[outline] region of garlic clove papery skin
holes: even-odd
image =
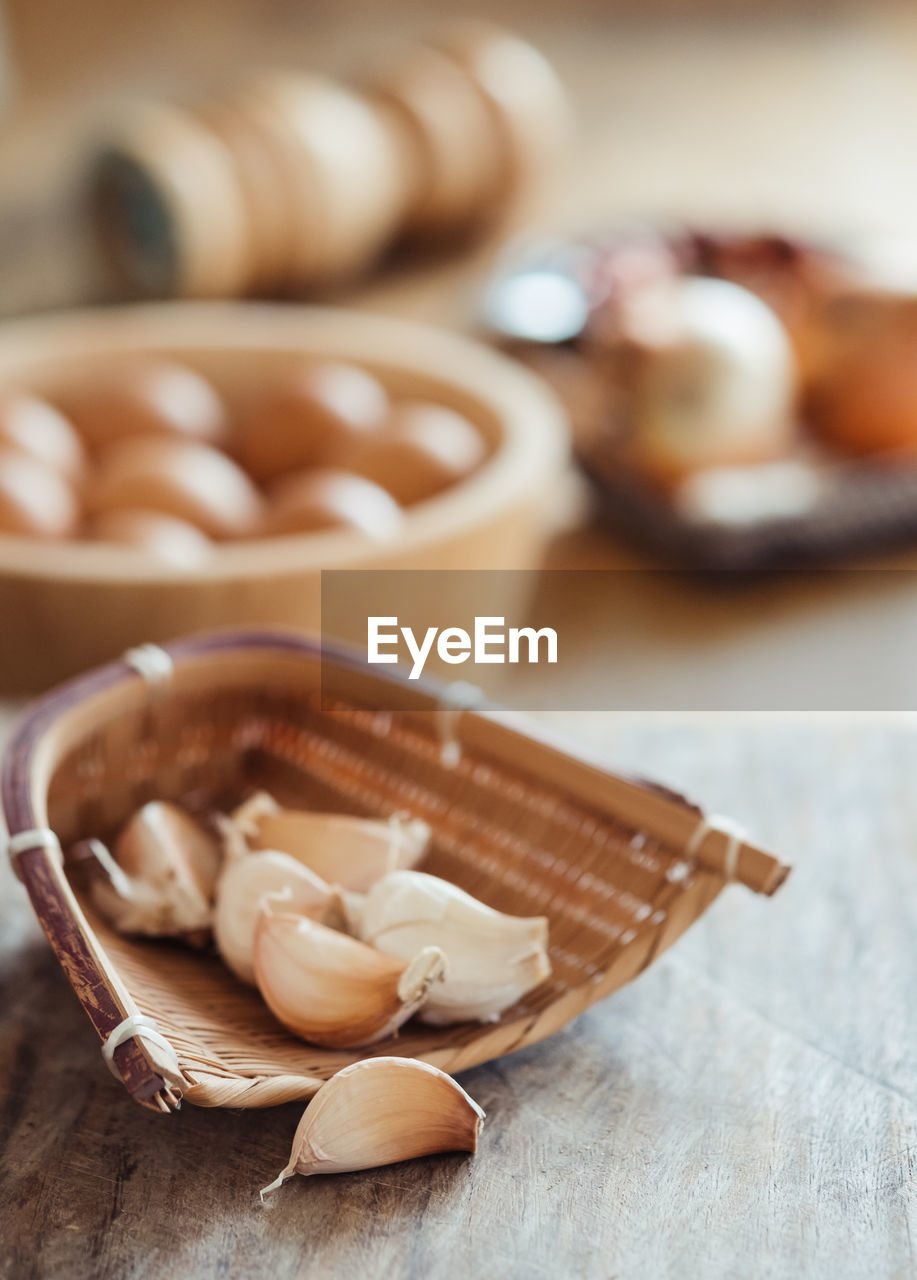
[[[537,948],[519,954],[513,958],[496,958],[489,964],[482,958],[464,980],[460,977],[453,981],[440,998],[430,1001],[429,1006],[421,1009],[418,1016],[420,1021],[430,1026],[447,1026],[463,1022],[496,1022],[504,1012],[551,976],[551,965],[544,950]]]
[[[273,1190],[294,1174],[310,1175],[348,1172],[377,1167],[427,1155],[452,1151],[475,1152],[485,1112],[449,1075],[426,1063],[407,1058],[381,1057],[363,1060],[341,1070],[327,1082],[308,1105],[295,1133],[290,1160],[277,1179],[261,1193]]]
[[[279,850],[300,861],[327,882],[355,892],[364,892],[383,875],[394,868],[415,866],[426,852],[431,833],[428,823],[398,813],[387,819],[366,819],[352,816],[280,808],[267,793],[257,793],[232,814],[227,843],[228,851],[238,853],[242,840],[249,850]]]
[[[196,944],[203,944],[209,935],[210,919],[210,905],[194,893],[185,892],[181,886],[175,886],[167,895],[142,881],[128,877],[116,886],[108,880],[94,880],[90,887],[90,895],[95,908],[122,935],[184,938]]]
[[[292,913],[305,915],[324,921],[334,909],[337,899],[336,892],[307,867],[285,854],[274,851],[246,854],[228,863],[219,880],[213,919],[214,937],[222,959],[241,980],[251,985],[256,983],[253,954],[256,925],[266,895],[283,895],[284,909]]]
[[[425,1003],[435,985],[443,980],[446,966],[442,951],[436,946],[423,947],[406,959],[393,958],[309,918],[278,910],[270,902],[261,909],[255,930],[254,967],[258,989],[274,1016],[299,1038],[330,1048],[350,1048],[374,1043],[393,1033]]]
[[[280,806],[268,792],[260,791],[255,793],[228,815],[219,815],[218,824],[223,840],[226,860],[231,861],[248,854],[256,849],[255,840],[258,834],[259,825],[263,818],[281,812]]]
[[[435,945],[443,950],[448,964],[445,979],[432,992],[417,1016],[429,1025],[444,1025],[467,1020],[491,1021],[550,976],[551,968],[547,953],[548,921],[543,917],[524,918],[499,913],[448,882],[421,872],[401,870],[386,875],[362,897],[345,896],[344,905],[348,926],[357,937],[390,956],[405,958],[424,946]]]
[[[114,846],[115,859],[127,881],[96,880],[90,889],[94,904],[119,932],[156,936],[197,936],[210,927],[215,888],[221,860],[219,843],[179,807],[163,802],[151,802],[143,806],[124,827]]]

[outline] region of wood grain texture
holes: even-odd
[[[857,1280],[914,1274],[914,1137],[917,1120],[917,1028],[909,1016],[917,975],[913,938],[917,904],[917,742],[907,721],[647,718],[557,714],[546,718],[604,753],[611,764],[652,772],[739,816],[798,865],[786,888],[770,902],[734,888],[647,974],[548,1042],[460,1078],[489,1114],[477,1159],[449,1156],[338,1178],[293,1181],[263,1210],[254,1193],[284,1162],[299,1108],[236,1114],[185,1109],[169,1118],[132,1106],[100,1062],[96,1040],[32,921],[19,886],[2,870],[4,970],[0,1030],[0,1109],[6,1145],[0,1172],[0,1202],[8,1207],[0,1272],[4,1277],[88,1275],[103,1277],[364,1275],[536,1277],[829,1276]]]

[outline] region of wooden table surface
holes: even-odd
[[[905,717],[642,717],[556,712],[560,727],[617,765],[655,775],[738,819],[797,869],[773,901],[730,888],[684,939],[644,976],[549,1042],[461,1077],[489,1114],[478,1158],[446,1157],[333,1179],[294,1180],[263,1209],[255,1193],[284,1163],[299,1110],[231,1114],[185,1109],[173,1117],[155,1117],[132,1104],[102,1064],[94,1035],[57,967],[8,868],[0,866],[0,1123],[6,1143],[0,1162],[0,1273],[5,1277],[351,1277],[667,1277],[904,1277],[917,1273],[913,1154],[917,1145],[917,819],[917,734]],[[580,103],[586,129],[577,168],[545,216],[572,225],[610,209],[777,218],[831,231],[898,231],[917,225],[915,19],[903,10],[872,6],[810,16],[617,22],[586,4],[578,21],[517,16],[559,61]],[[0,236],[5,311],[77,297],[87,281],[57,232],[23,216]],[[476,285],[467,267],[447,267],[429,276],[386,280],[361,296],[368,305],[451,319],[468,314]],[[0,139],[0,174],[20,173],[49,112],[48,91],[13,138]],[[618,552],[587,531],[569,536],[553,563],[617,564]],[[286,49],[288,28],[299,6],[271,6],[274,47]],[[22,185],[24,207],[55,167],[48,150]],[[316,47],[334,44],[336,6],[318,7]],[[594,643],[583,647],[582,685],[600,679],[602,658]],[[665,654],[678,661],[679,608],[672,604]],[[38,266],[22,250],[32,242],[51,246]],[[781,635],[791,637],[805,609],[786,613]],[[378,14],[357,35],[368,46],[382,21]],[[832,610],[824,622],[826,640],[846,619]],[[191,67],[199,45],[187,37],[182,56]]]

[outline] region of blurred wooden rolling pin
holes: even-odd
[[[104,250],[123,286],[144,296],[227,297],[249,294],[301,293],[345,281],[368,271],[381,254],[398,240],[456,240],[506,221],[553,168],[569,139],[570,117],[565,93],[550,63],[526,41],[490,25],[468,24],[408,50],[399,65],[360,91],[311,73],[269,72],[251,76],[225,97],[193,106],[151,105],[138,109],[97,158],[92,185],[93,203]]]

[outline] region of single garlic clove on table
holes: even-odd
[[[496,1019],[502,1012],[550,976],[551,968],[547,953],[547,921],[545,917],[521,918],[497,912],[448,882],[421,872],[399,869],[380,879],[362,899],[349,896],[344,900],[349,928],[358,938],[390,956],[406,959],[422,947],[435,944],[444,951],[448,965],[445,980],[433,990],[419,1013],[420,1020],[434,1026],[469,1020],[486,1021]]]
[[[195,935],[209,928],[216,882],[221,860],[219,843],[181,809],[167,802],[151,802],[143,806],[124,827],[114,846],[115,860],[127,879],[95,880],[90,891],[95,905],[120,932],[159,936]]]
[[[257,793],[232,814],[227,835],[227,849],[232,854],[245,847],[251,850],[275,850],[283,852],[303,863],[329,883],[357,892],[364,892],[384,874],[399,867],[414,867],[426,851],[431,833],[428,825],[420,820],[397,814],[385,820],[280,808],[267,793]]]
[[[309,1104],[296,1131],[289,1164],[261,1195],[276,1188],[295,1173],[306,1175],[347,1172],[386,1165],[421,1156],[452,1151],[475,1151],[485,1112],[450,1076],[430,1065],[413,1059],[382,1057],[363,1060],[341,1070],[327,1082]]]
[[[274,851],[247,854],[229,863],[219,879],[213,921],[214,936],[222,959],[240,979],[252,985],[256,982],[253,953],[257,920],[266,895],[283,896],[283,906],[289,911],[322,920],[332,911],[337,900],[335,892],[311,870],[286,854]]]
[[[405,961],[385,955],[347,935],[302,916],[277,910],[269,903],[262,908],[255,931],[254,966],[258,988],[271,1011],[291,1032],[317,1045],[335,1048],[349,1048],[373,1043],[393,1033],[422,1005],[435,985],[443,979],[446,964],[441,950],[434,945],[421,948]]]

